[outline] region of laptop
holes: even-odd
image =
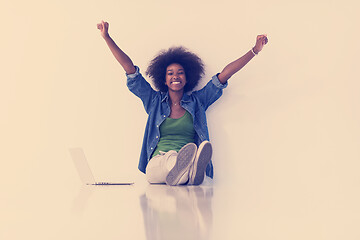
[[[87,185],[132,185],[135,183],[131,181],[121,182],[114,183],[116,182],[96,182],[84,153],[83,149],[81,148],[70,148],[69,151],[72,158],[75,166],[78,172],[80,178],[83,183]]]

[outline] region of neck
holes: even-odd
[[[183,91],[176,92],[172,91],[169,91],[169,96],[172,104],[176,104],[180,103],[181,100],[183,96]]]

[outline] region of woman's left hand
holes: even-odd
[[[257,54],[262,50],[264,45],[268,43],[268,39],[266,34],[262,34],[264,35],[258,35],[256,40],[256,44],[253,49],[253,51]]]

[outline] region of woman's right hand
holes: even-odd
[[[109,24],[110,23],[102,21],[101,23],[97,24],[97,27],[100,31],[103,38],[105,38],[109,36],[108,32]]]

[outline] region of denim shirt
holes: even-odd
[[[144,135],[140,159],[138,167],[141,172],[145,173],[146,167],[158,143],[160,136],[160,126],[165,119],[170,115],[170,108],[168,92],[155,91],[145,79],[140,72],[140,70],[136,65],[136,72],[133,74],[127,74],[127,85],[130,91],[140,98],[148,115],[148,118]],[[180,105],[192,115],[195,132],[195,142],[198,147],[200,143],[205,140],[210,140],[209,136],[205,111],[213,103],[222,95],[223,88],[227,87],[227,84],[221,84],[216,74],[203,88],[188,95],[184,93]],[[206,169],[206,175],[213,179],[213,166],[211,160]]]

